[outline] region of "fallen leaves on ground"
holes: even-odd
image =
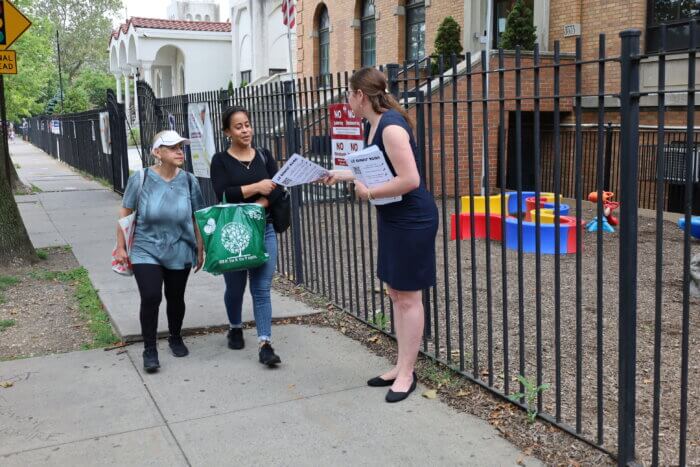
[[[3,381],[1,382],[0,383],[0,387],[5,388],[9,388],[13,386],[14,384],[13,382],[9,381]]]
[[[432,390],[428,390],[423,393],[422,396],[428,399],[436,399],[437,395],[437,391],[434,389],[430,389]]]

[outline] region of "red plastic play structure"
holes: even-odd
[[[619,202],[611,201],[614,196],[613,192],[602,191],[603,209],[603,214],[606,219],[611,226],[615,226],[619,225],[619,221],[617,217],[613,215],[615,209],[619,208],[620,204]],[[591,192],[588,196],[588,201],[595,203],[599,202],[598,201],[598,192]]]

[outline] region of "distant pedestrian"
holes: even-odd
[[[136,210],[136,226],[130,258],[141,298],[140,319],[144,344],[143,359],[144,370],[154,373],[160,367],[157,348],[158,313],[164,290],[169,331],[169,347],[175,357],[184,357],[189,353],[181,334],[185,311],[184,293],[191,268],[197,272],[203,264],[202,239],[193,216],[193,212],[204,207],[204,202],[200,187],[195,176],[181,169],[185,159],[182,145],[190,142],[173,131],[164,131],[157,134],[153,141],[152,152],[157,164],[144,170],[142,186],[140,173],[133,174],[128,181],[119,215],[123,218]],[[117,247],[116,258],[122,262],[127,260],[124,237],[121,229],[117,229]]]
[[[365,134],[367,144],[377,146],[382,152],[395,178],[388,182],[370,189],[355,179],[351,170],[333,171],[325,181],[329,185],[341,181],[354,181],[356,196],[364,200],[402,196],[401,201],[377,206],[378,250],[377,275],[388,287],[388,292],[394,307],[394,316],[398,347],[397,365],[389,371],[368,381],[368,386],[391,387],[386,396],[386,402],[397,402],[405,399],[415,389],[417,381],[414,368],[423,333],[424,313],[421,291],[436,284],[435,241],[438,225],[438,213],[434,199],[424,186],[419,175],[419,158],[410,120],[407,113],[387,91],[387,82],[383,73],[374,68],[364,68],[351,76],[348,101],[354,113],[368,121]]]
[[[278,169],[270,151],[263,148],[257,148],[252,145],[254,131],[251,125],[248,112],[245,108],[233,106],[225,110],[222,117],[222,128],[230,143],[229,148],[214,155],[211,165],[211,181],[217,198],[228,203],[257,203],[266,208],[267,221],[264,242],[269,258],[267,262],[255,269],[227,272],[223,273],[226,285],[224,300],[229,320],[228,345],[230,349],[242,349],[244,345],[242,329],[242,304],[247,282],[250,278],[250,291],[253,301],[253,309],[259,345],[259,362],[272,367],[282,361],[271,346],[272,305],[270,292],[273,274],[275,270],[278,247],[276,234],[272,222],[270,207],[284,196],[284,190],[271,181]]]

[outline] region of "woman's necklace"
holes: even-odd
[[[242,161],[229,149],[228,151],[231,156],[237,161],[247,170],[249,170],[255,158],[255,154],[254,156],[251,160],[247,161]]]

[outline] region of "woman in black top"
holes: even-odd
[[[265,237],[265,245],[269,258],[267,262],[258,268],[224,273],[226,288],[224,299],[230,324],[228,336],[228,346],[232,349],[242,349],[244,345],[242,330],[242,302],[248,276],[250,279],[250,291],[253,301],[253,307],[259,343],[259,358],[260,362],[271,367],[282,361],[270,345],[272,312],[270,292],[272,277],[275,270],[277,251],[277,239],[272,223],[269,207],[284,194],[283,189],[275,185],[271,180],[278,168],[269,150],[252,147],[253,130],[250,123],[248,111],[244,108],[234,106],[225,110],[222,117],[223,131],[230,140],[230,146],[227,150],[214,155],[211,165],[211,181],[216,195],[220,202],[224,200],[228,203],[257,203],[266,208],[267,222]]]

